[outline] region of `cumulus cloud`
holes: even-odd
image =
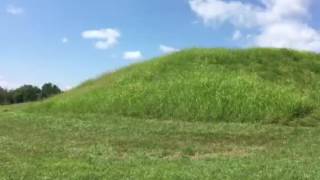
[[[6,9],[6,11],[8,14],[15,15],[19,15],[24,13],[24,9],[23,8],[12,5],[8,5]]]
[[[121,37],[121,33],[117,30],[116,29],[106,28],[108,29],[92,30],[85,31],[82,33],[82,37],[86,39],[93,39],[98,41],[95,43],[95,47],[98,49],[102,49],[103,50],[108,49],[113,47],[118,43],[118,39]]]
[[[207,24],[218,23],[222,23],[228,21],[234,25],[238,25],[251,26],[257,21],[255,15],[254,17],[254,12],[259,11],[259,10],[254,7],[250,5],[244,4],[239,1],[235,1],[225,2],[221,0],[190,0],[189,2],[192,10]]]
[[[226,1],[224,0],[189,0],[190,6],[193,12],[208,25],[216,25],[222,23],[229,23],[238,28],[253,30],[258,31],[257,35],[253,36],[251,44],[254,46],[269,47],[281,47],[303,50],[316,51],[320,51],[320,32],[305,22],[312,17],[310,11],[311,0],[260,0],[260,5],[251,3],[243,3],[243,1],[237,0]]]
[[[142,55],[141,51],[126,51],[128,52],[124,52],[123,57],[123,59],[128,60],[135,60],[133,61],[137,60],[141,60],[143,59],[143,55]]]
[[[159,50],[165,54],[168,54],[179,51],[179,49],[172,47],[164,45],[160,45],[159,49],[161,49]]]
[[[294,49],[307,50],[315,51],[320,52],[320,33],[314,29],[309,26],[305,24],[293,22],[285,22],[283,23],[279,23],[268,26],[263,29],[261,34],[257,35],[254,42],[257,46],[264,47],[275,47],[280,48],[285,47]]]

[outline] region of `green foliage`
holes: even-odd
[[[7,104],[7,90],[4,89],[0,87],[0,105],[3,104]]]
[[[30,85],[24,85],[16,89],[10,90],[5,89],[1,87],[0,88],[0,105],[16,104],[21,103],[30,102],[39,100],[51,97],[52,96],[59,94],[62,92],[57,86],[51,83],[47,83],[43,85],[42,89],[39,89],[38,87]]]
[[[14,91],[12,94],[14,102],[15,103],[21,103],[26,102],[35,101],[39,99],[40,99],[41,90],[38,87],[30,85],[25,85],[15,90]]]
[[[318,54],[282,49],[247,49],[243,50],[227,49],[191,49],[158,58],[151,61],[133,65],[95,80],[88,81],[73,91],[49,100],[45,102],[28,107],[28,111],[39,111],[89,113],[100,113],[143,118],[176,119],[192,121],[255,122],[289,123],[295,120],[309,119],[319,110],[320,58]]]
[[[48,98],[55,95],[60,94],[62,92],[59,88],[59,87],[51,83],[47,83],[43,85],[41,89],[41,98]]]

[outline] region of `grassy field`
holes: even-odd
[[[320,129],[313,127],[293,127],[274,125],[223,123],[214,124],[207,122],[161,121],[154,119],[142,119],[101,116],[96,114],[90,114],[78,116],[74,115],[65,115],[33,114],[18,112],[8,112],[0,114],[0,179],[214,179],[320,179]]]
[[[74,90],[42,102],[13,106],[0,106],[0,179],[157,179],[312,179],[320,179],[320,111],[319,107],[320,67],[320,55],[283,49],[258,49],[238,50],[216,49],[191,49],[128,67],[85,83]]]

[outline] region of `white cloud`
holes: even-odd
[[[12,15],[19,15],[24,13],[24,9],[23,8],[12,5],[8,5],[6,9],[6,12]]]
[[[251,37],[253,46],[270,47],[283,47],[297,49],[301,50],[320,51],[320,32],[309,25],[305,21],[311,18],[310,9],[311,0],[260,0],[262,5],[259,5],[251,3],[244,3],[238,0],[229,1],[219,0],[189,0],[191,9],[202,19],[205,24],[210,25],[215,25],[221,23],[229,23],[238,28],[254,30],[258,31],[257,35]]]
[[[174,52],[181,51],[179,49],[172,47],[164,45],[160,45],[159,50],[160,48],[160,51],[166,54],[173,53]]]
[[[235,25],[239,25],[252,26],[254,22],[257,22],[254,12],[259,11],[259,10],[254,7],[253,6],[244,4],[238,1],[235,1],[225,2],[221,0],[190,0],[189,2],[192,10],[207,24],[218,23],[222,23],[226,21],[228,21],[233,24]]]
[[[234,40],[238,40],[242,38],[242,35],[241,31],[237,30],[233,33],[232,39]]]
[[[62,43],[65,44],[69,42],[69,39],[65,37],[64,36],[61,40]]]
[[[99,40],[95,43],[95,47],[98,49],[108,49],[113,47],[118,43],[118,39],[122,36],[121,35],[119,31],[115,29],[107,28],[108,29],[92,30],[85,31],[82,33],[82,37],[86,39],[92,39]]]
[[[254,42],[257,46],[264,47],[275,47],[280,48],[285,47],[295,49],[304,50],[308,50],[320,52],[320,33],[306,24],[293,22],[284,22],[282,23],[278,23],[268,26],[263,29],[261,34],[257,35]]]
[[[142,60],[143,58],[143,56],[141,52],[139,51],[127,51],[129,52],[125,52],[123,55],[123,59],[128,60]]]

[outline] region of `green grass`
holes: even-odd
[[[106,116],[100,114],[74,115],[39,114],[16,112],[9,112],[0,114],[0,179],[152,179],[289,179],[320,179],[320,129],[313,127],[294,127],[274,125],[228,123],[193,122],[177,121],[170,120],[162,121],[154,119],[142,119]]]
[[[15,179],[175,179],[288,179],[320,179],[320,112],[319,105],[320,95],[319,91],[320,81],[320,55],[283,49],[255,49],[239,50],[217,49],[191,49],[131,66],[93,80],[88,81],[74,90],[42,102],[0,107],[0,180]]]
[[[191,121],[224,122],[250,122],[283,123],[288,124],[299,121],[309,125],[318,122],[320,77],[320,55],[283,49],[249,49],[245,50],[213,49],[190,49],[171,55],[158,58],[151,61],[134,65],[116,72],[85,83],[78,88],[66,94],[42,103],[37,104],[29,108],[29,112],[50,112],[99,113],[142,118],[175,119]]]

